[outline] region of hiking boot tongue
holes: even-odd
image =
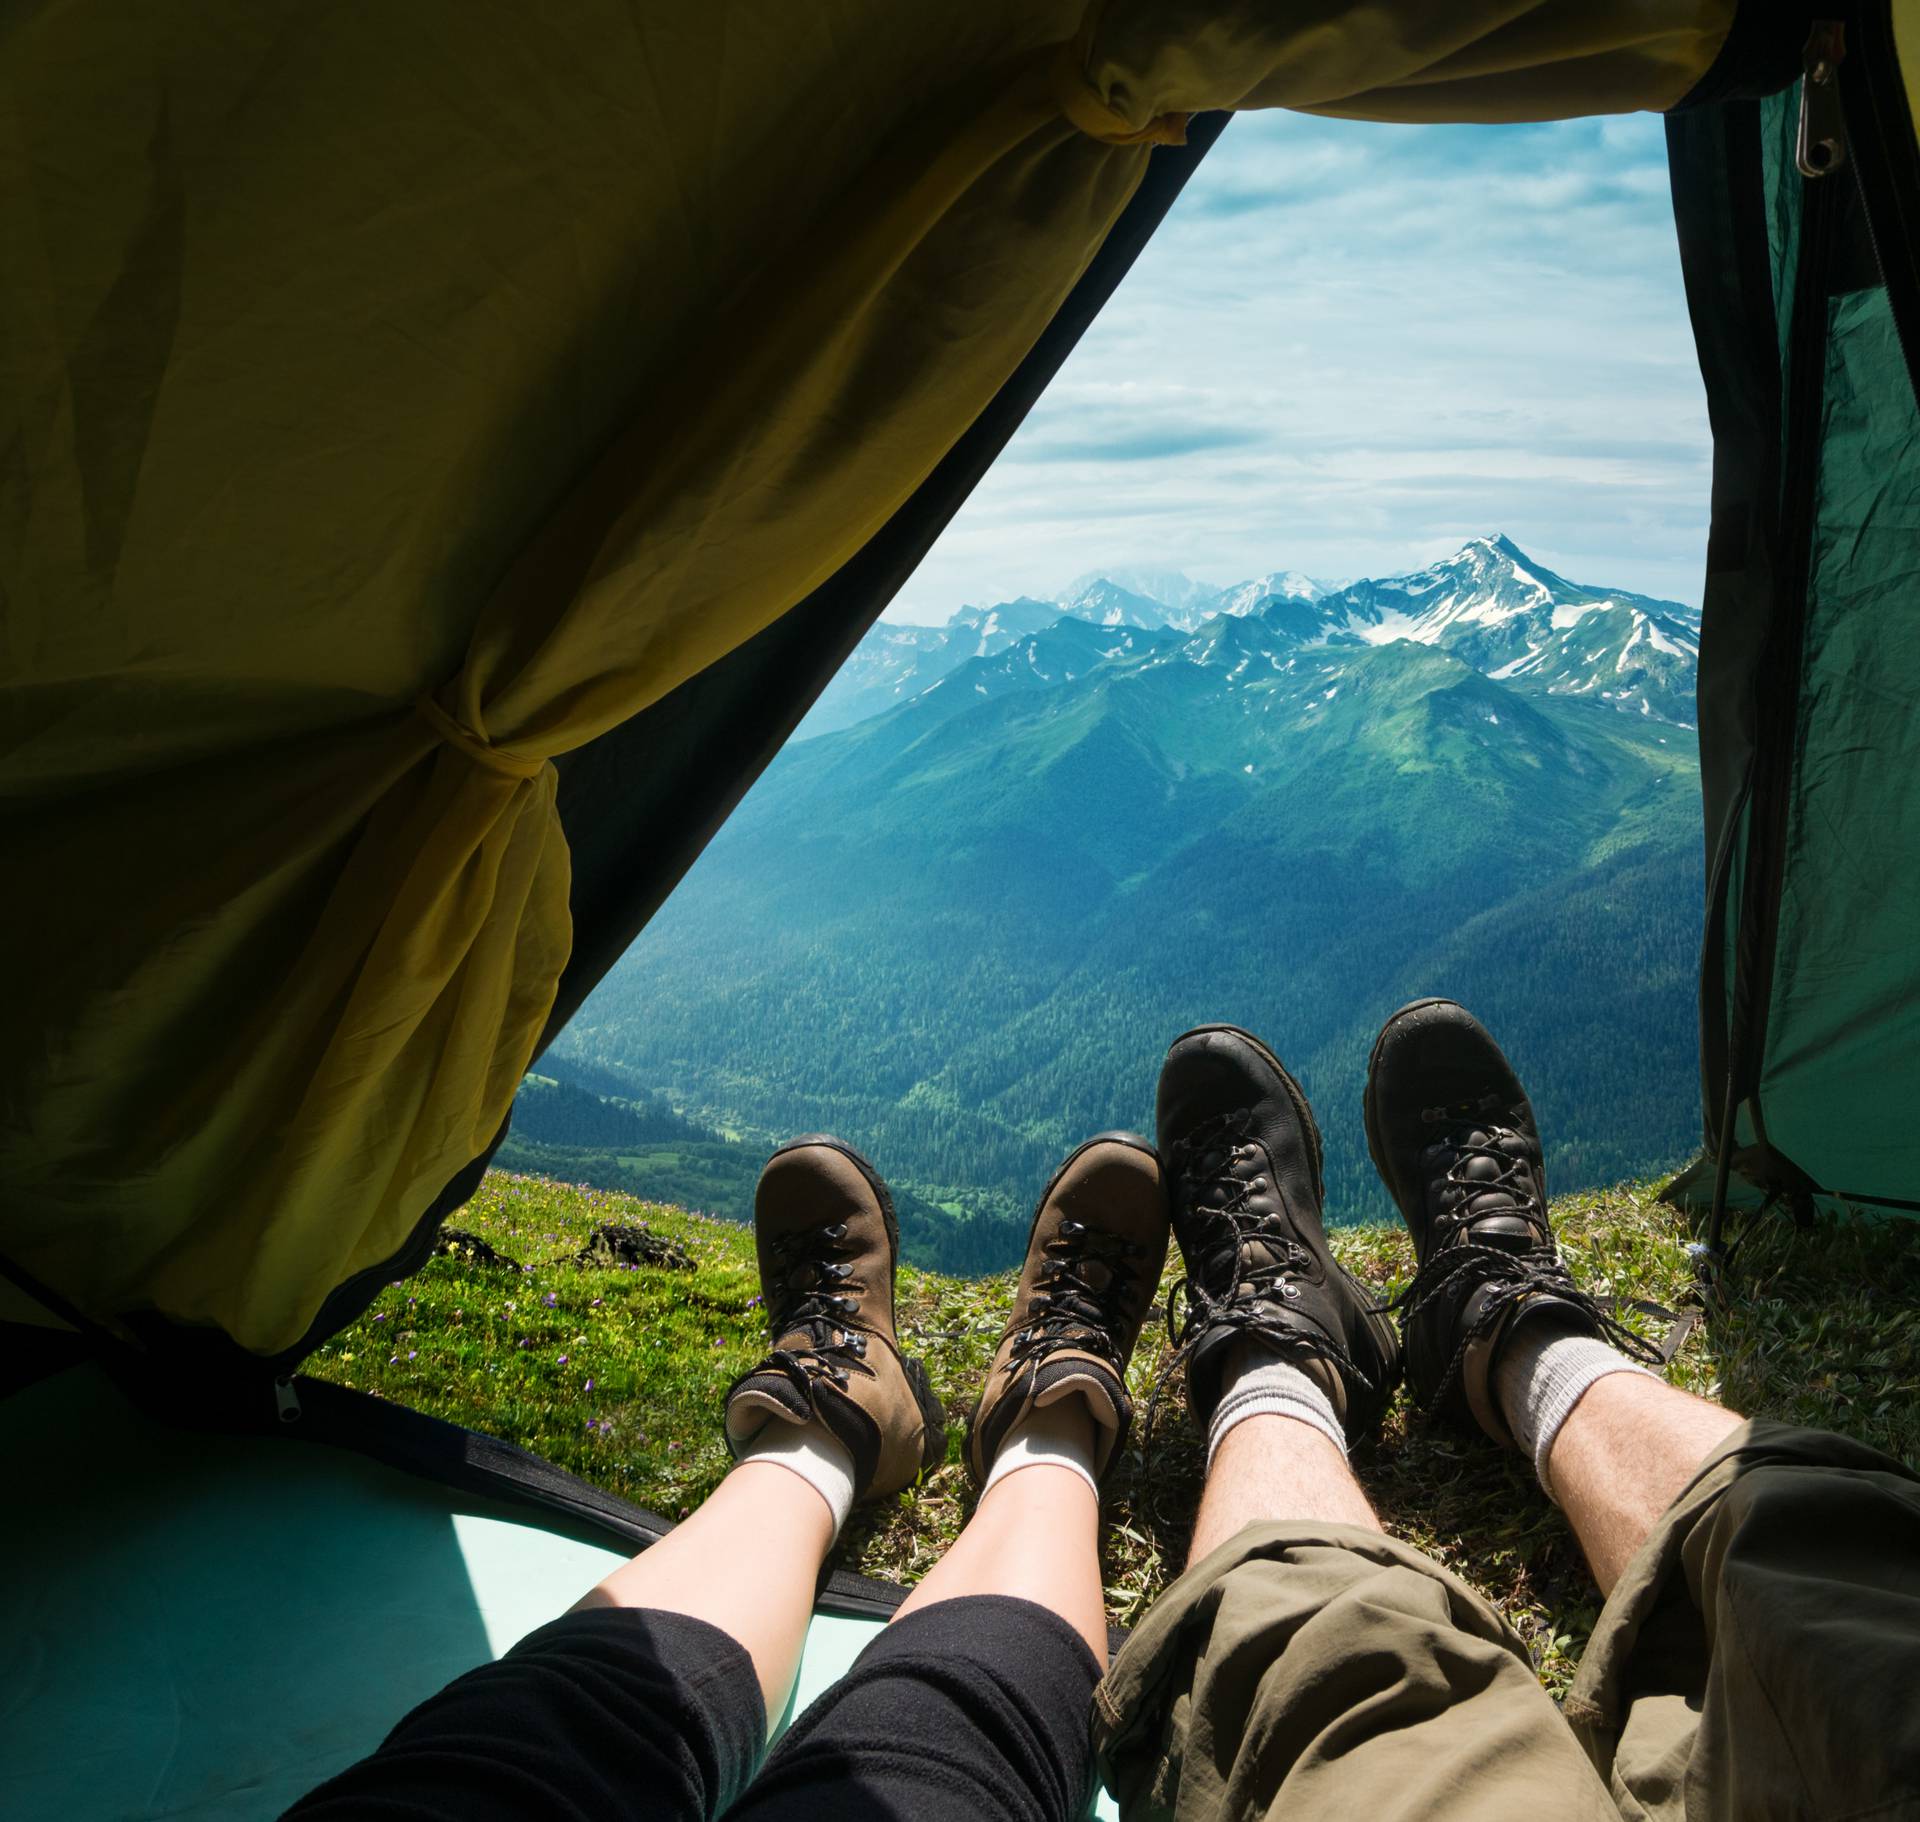
[[[1257,1231],[1246,1239],[1239,1252],[1243,1271],[1274,1267],[1298,1270],[1301,1264],[1298,1245],[1277,1234],[1269,1236]]]
[[[1524,1138],[1506,1128],[1475,1129],[1463,1135],[1462,1148],[1476,1148],[1451,1174],[1457,1184],[1487,1182],[1487,1189],[1468,1193],[1456,1205],[1462,1224],[1472,1224],[1476,1241],[1500,1246],[1511,1241],[1523,1246],[1531,1239],[1531,1230],[1523,1218],[1532,1208],[1531,1198],[1512,1186],[1512,1165],[1503,1166],[1485,1152],[1494,1150],[1524,1168],[1529,1162]],[[1514,1220],[1497,1219],[1510,1214]]]

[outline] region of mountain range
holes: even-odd
[[[1194,582],[1178,572],[1125,570],[1079,578],[1054,600],[1025,596],[989,607],[962,606],[942,627],[884,623],[871,631],[824,693],[800,729],[801,737],[840,729],[904,702],[970,661],[1055,631],[1076,642],[1047,655],[1084,670],[1089,662],[1143,649],[1119,642],[1125,632],[1151,635],[1157,649],[1176,646],[1214,620],[1258,618],[1277,639],[1302,646],[1382,645],[1402,639],[1450,651],[1497,680],[1526,676],[1554,693],[1583,694],[1690,727],[1699,624],[1697,609],[1624,591],[1578,585],[1533,562],[1503,535],[1473,539],[1451,557],[1415,572],[1333,585],[1287,570],[1222,588]],[[1102,644],[1087,641],[1085,626],[1113,635]]]
[[[1064,596],[961,609],[943,628],[876,627],[822,701],[811,736],[790,743],[541,1066],[588,1069],[753,1148],[800,1129],[833,1129],[864,1150],[905,1192],[908,1254],[969,1270],[1017,1259],[1032,1198],[1067,1145],[1101,1127],[1148,1125],[1159,1053],[1188,1024],[1224,1018],[1260,1031],[1295,1069],[1322,1112],[1333,1219],[1387,1212],[1359,1141],[1358,1100],[1367,1051],[1381,1018],[1417,993],[1454,993],[1487,1018],[1529,1080],[1546,1132],[1557,1189],[1663,1168],[1698,1141],[1693,990],[1700,924],[1701,846],[1692,699],[1699,616],[1683,605],[1570,582],[1490,536],[1419,572],[1329,586],[1283,572],[1219,591],[1163,571],[1082,578]]]

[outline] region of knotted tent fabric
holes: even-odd
[[[221,0],[157,9],[85,1],[13,12],[0,28],[0,287],[4,804],[13,982],[7,1001],[0,1252],[93,1321],[203,1326],[269,1358],[301,1347],[332,1288],[396,1257],[446,1184],[492,1142],[542,1033],[569,953],[569,863],[552,762],[624,725],[761,633],[853,560],[1002,390],[1127,206],[1152,156],[1196,111],[1279,105],[1383,119],[1530,119],[1671,104],[1699,78],[1728,32],[1731,0],[1693,6],[1114,4],[807,5],[312,8]],[[724,767],[728,728],[705,731]]]

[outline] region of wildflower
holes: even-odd
[[[561,1366],[565,1366],[568,1362],[569,1356],[563,1354],[557,1358],[556,1365]]]
[[[557,1307],[557,1293],[549,1292],[544,1296],[544,1301],[547,1307]]]
[[[597,1297],[592,1299],[590,1307],[600,1307],[604,1299]]]
[[[411,1361],[417,1357],[417,1350],[410,1350],[407,1355],[407,1359]]]
[[[397,1354],[390,1357],[389,1364],[397,1364],[399,1358]]]
[[[387,1314],[383,1312],[374,1315],[372,1320],[377,1323],[387,1321]]]
[[[593,1379],[589,1378],[585,1381],[583,1390],[589,1393],[593,1390],[594,1384]]]

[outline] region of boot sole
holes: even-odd
[[[923,1425],[923,1446],[921,1472],[923,1476],[944,1463],[947,1443],[947,1425],[945,1409],[934,1390],[923,1363],[919,1359],[901,1354],[900,1358],[906,1378],[920,1412]]]
[[[1327,1246],[1328,1262],[1344,1281],[1362,1309],[1368,1327],[1391,1368],[1385,1386],[1349,1430],[1349,1440],[1358,1440],[1377,1428],[1401,1376],[1399,1337],[1390,1320],[1376,1312],[1376,1293],[1337,1260]],[[1212,1023],[1193,1028],[1174,1041],[1215,1032],[1231,1035],[1247,1043],[1270,1065],[1280,1079],[1309,1138],[1309,1150],[1315,1198],[1324,1210],[1323,1142],[1318,1124],[1304,1093],[1289,1070],[1263,1041],[1243,1028],[1227,1023]],[[1324,1245],[1325,1226],[1322,1214],[1321,1226]]]

